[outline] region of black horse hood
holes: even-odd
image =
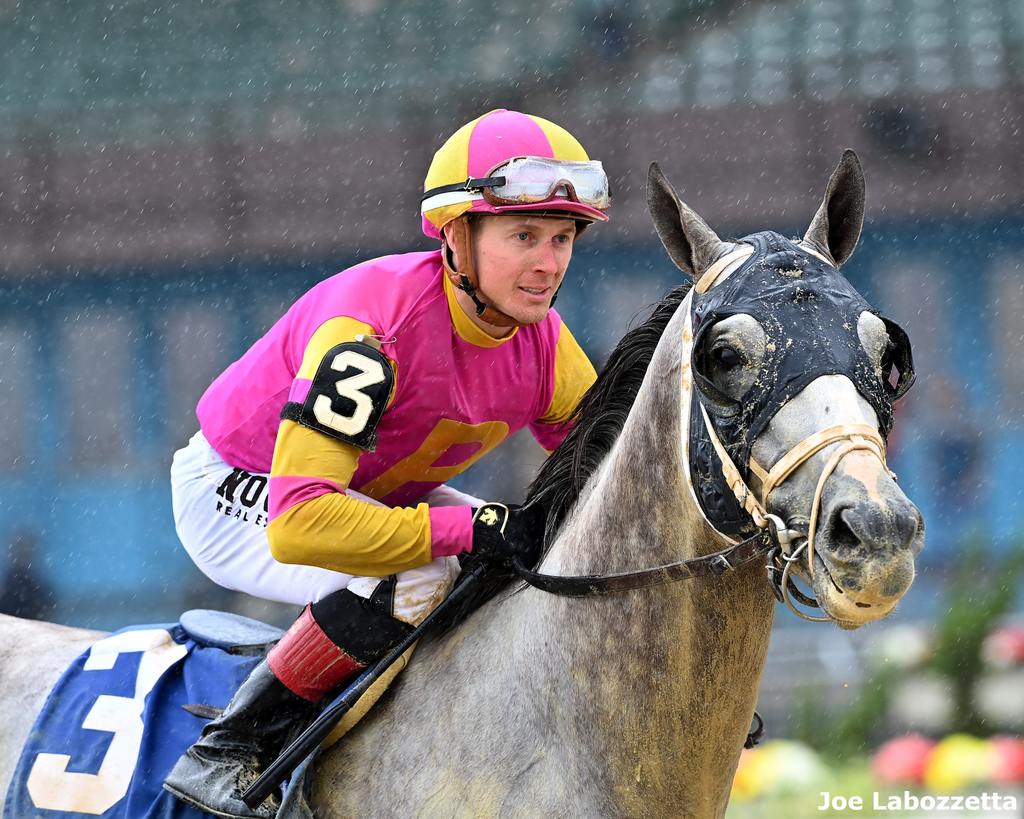
[[[693,340],[691,362],[696,400],[691,403],[690,455],[696,493],[707,517],[722,531],[733,536],[753,534],[753,524],[724,483],[719,460],[710,442],[697,402],[703,404],[729,454],[748,482],[751,447],[779,409],[820,376],[837,374],[847,376],[875,411],[883,438],[891,430],[893,401],[905,392],[914,378],[909,342],[901,327],[883,317],[891,340],[881,367],[884,374],[894,373],[894,382],[881,377],[863,347],[856,328],[863,312],[877,313],[836,268],[798,247],[794,242],[774,232],[759,232],[739,240],[755,250],[730,276],[703,294],[695,292],[691,308]],[[748,314],[758,321],[766,334],[766,351],[758,379],[739,403],[706,400],[717,391],[701,370],[702,347],[707,331],[717,322],[735,314]]]

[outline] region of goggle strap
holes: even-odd
[[[503,185],[507,182],[505,176],[492,176],[494,177],[474,178],[469,178],[464,182],[441,186],[426,191],[421,198],[421,203],[433,196],[446,193],[461,192],[479,192],[485,187],[494,187]]]

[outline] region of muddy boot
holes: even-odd
[[[221,817],[275,817],[279,804],[277,796],[272,796],[256,809],[250,809],[241,801],[241,795],[277,756],[295,731],[314,719],[319,709],[316,705],[296,695],[278,680],[267,661],[262,661],[240,687],[222,715],[207,725],[199,738],[178,761],[163,784],[164,788],[186,803]]]
[[[375,604],[343,589],[306,608],[281,640],[245,680],[221,716],[206,726],[196,743],[185,752],[165,780],[164,788],[186,803],[221,817],[232,819],[264,819],[275,816],[279,806],[276,794],[254,809],[247,807],[240,797],[290,742],[316,718],[326,695],[341,688],[402,640],[412,628],[380,612]]]

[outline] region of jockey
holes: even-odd
[[[184,801],[223,817],[274,816],[270,799],[253,812],[239,795],[321,708],[318,704],[395,646],[451,591],[463,561],[479,561],[500,575],[514,558],[533,566],[541,544],[534,513],[496,504],[505,534],[489,523],[497,516],[473,516],[483,502],[444,485],[513,433],[526,426],[548,452],[565,440],[574,408],[595,379],[594,368],[551,305],[567,270],[575,239],[591,222],[606,221],[610,199],[606,174],[572,135],[547,119],[496,109],[458,129],[436,153],[426,176],[421,208],[423,229],[441,248],[374,259],[343,271],[313,287],[255,344],[212,383],[197,405],[200,430],[173,459],[173,505],[178,536],[199,568],[219,585],[306,608],[172,771],[164,786]]]

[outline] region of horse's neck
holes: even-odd
[[[767,644],[772,598],[760,572],[754,567],[720,579],[705,578],[599,598],[567,599],[529,590],[491,603],[443,642],[423,646],[389,706],[343,741],[321,769],[319,798],[342,815],[432,815],[715,816],[722,811],[752,711]],[[621,435],[543,564],[545,572],[602,573],[648,567],[716,549],[690,500],[681,469],[678,352],[671,354],[680,333],[674,320],[666,331],[669,342],[660,346]]]
[[[600,781],[610,801],[609,813],[711,816],[722,811],[752,712],[768,643],[772,598],[757,566],[719,579],[703,578],[591,600],[564,600],[535,594],[534,632],[549,635],[536,659],[574,705],[558,712],[583,753],[600,766]],[[682,467],[678,355],[664,344],[658,350],[622,433],[594,481],[592,488],[553,549],[544,569],[560,573],[603,573],[644,568],[685,559],[721,548],[691,499]],[[670,343],[675,320],[666,331]]]

